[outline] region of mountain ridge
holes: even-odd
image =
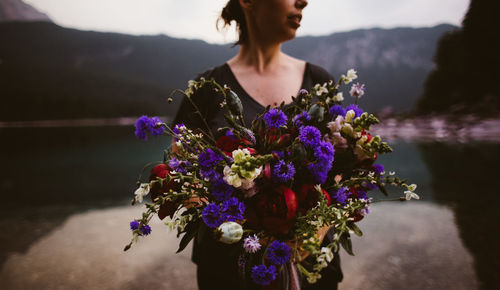
[[[173,88],[184,88],[187,81],[197,74],[222,63],[237,53],[238,48],[227,45],[210,44],[201,40],[178,39],[164,35],[144,36],[133,36],[116,33],[107,33],[64,28],[48,22],[2,22],[0,26],[0,90],[7,105],[0,108],[1,121],[18,120],[77,118],[98,117],[116,117],[128,115],[150,114],[173,115],[176,106],[162,107],[157,103],[165,100]],[[422,84],[429,71],[433,69],[434,46],[442,33],[456,29],[450,25],[442,25],[431,28],[363,29],[348,32],[335,33],[327,36],[313,36],[299,37],[283,45],[283,51],[291,55],[322,66],[336,77],[350,68],[356,68],[360,76],[359,81],[366,83],[368,90],[360,103],[366,110],[379,111],[389,106],[396,111],[411,110],[421,91]],[[24,101],[16,100],[20,95]],[[58,105],[62,109],[54,110]]]

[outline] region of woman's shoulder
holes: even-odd
[[[320,66],[309,62],[307,64],[309,70],[310,76],[314,84],[315,83],[324,83],[334,79],[334,78],[327,70]]]
[[[203,76],[203,78],[208,79],[214,78],[216,80],[220,79],[224,77],[226,73],[226,63],[222,63],[224,64],[217,65],[210,68],[201,73],[200,73],[196,76],[195,80],[200,80]]]

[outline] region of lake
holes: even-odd
[[[190,261],[190,249],[175,255],[178,239],[157,219],[152,222],[153,233],[126,252],[121,251],[130,240],[129,221],[140,216],[142,207],[130,205],[138,174],[146,163],[163,159],[162,151],[171,141],[165,137],[144,142],[134,139],[132,126],[99,126],[88,127],[0,128],[1,151],[0,188],[2,199],[0,207],[0,280],[4,289],[196,289],[195,267]],[[500,193],[497,189],[500,159],[500,143],[473,141],[462,143],[444,140],[419,142],[414,136],[408,141],[397,138],[390,143],[396,152],[378,158],[388,171],[396,171],[398,175],[418,184],[419,201],[373,203],[371,213],[358,224],[365,234],[362,238],[353,237],[355,257],[341,253],[344,280],[339,289],[494,289],[499,283],[500,243],[498,238]],[[390,195],[397,198],[402,192],[391,190]],[[373,194],[375,200],[385,198],[380,194]]]

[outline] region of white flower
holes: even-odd
[[[243,230],[241,225],[235,222],[225,222],[218,227],[218,228],[222,233],[222,235],[219,240],[220,241],[227,244],[232,244],[237,242],[240,241],[243,235]]]
[[[345,118],[345,122],[349,122],[348,123],[352,122],[353,118],[355,117],[355,113],[354,110],[350,110],[346,112]]]
[[[405,191],[404,194],[405,192],[405,196],[406,200],[410,200],[411,198],[418,199],[419,199],[419,197],[416,193],[409,191]]]
[[[235,163],[242,162],[245,157],[246,156],[250,155],[250,154],[249,150],[245,148],[246,149],[238,149],[233,151],[232,154],[232,155],[234,162]]]
[[[338,93],[333,97],[333,101],[338,102],[342,102],[344,100],[343,95],[343,94],[344,93],[340,92]]]
[[[322,255],[324,254],[326,258],[327,263],[328,262],[331,262],[333,260],[334,256],[331,249],[327,247],[322,247],[321,250]]]
[[[338,117],[334,120],[336,121],[330,122],[327,125],[327,126],[331,131],[332,133],[339,132],[341,129],[344,123],[344,117],[342,116],[336,116]]]
[[[314,88],[316,91],[316,95],[319,96],[320,96],[325,93],[328,93],[328,89],[326,87],[326,83],[325,83],[321,86],[318,84],[316,84]]]
[[[359,98],[364,95],[365,91],[365,85],[363,84],[357,83],[353,85],[352,86],[349,93],[352,97]]]
[[[353,69],[349,69],[347,72],[347,76],[343,75],[341,77],[345,84],[348,84],[358,77],[356,73],[358,73]]]
[[[416,190],[417,186],[416,184],[413,184],[409,185],[409,186],[408,190],[413,192],[414,191]]]
[[[231,169],[230,167],[226,166],[225,167],[223,171],[224,175],[223,179],[230,185],[231,185],[236,188],[238,188],[242,185],[242,181],[238,174]]]
[[[142,183],[139,187],[134,193],[135,197],[135,200],[141,203],[143,201],[143,197],[147,195],[148,194],[150,190],[150,187],[149,183]]]
[[[247,253],[255,253],[261,248],[261,244],[259,242],[259,238],[255,235],[251,236],[250,236],[245,239],[243,245],[244,248]]]

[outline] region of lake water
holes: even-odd
[[[3,289],[196,289],[195,267],[190,261],[190,249],[176,255],[177,239],[158,219],[152,223],[153,234],[125,253],[121,251],[130,238],[129,221],[141,214],[141,206],[129,206],[138,173],[147,162],[162,160],[162,150],[170,143],[166,137],[143,142],[134,139],[132,126],[106,127],[36,128],[0,128],[0,189],[2,200],[0,204],[0,282]],[[388,169],[418,184],[419,201],[374,203],[370,214],[359,224],[364,233],[362,238],[354,238],[355,258],[341,253],[345,278],[339,289],[495,289],[499,283],[500,264],[499,219],[500,194],[498,187],[500,156],[500,142],[409,142],[399,139],[391,143],[396,152],[378,158]],[[392,190],[391,195],[397,197],[400,193]],[[378,194],[374,194],[375,199],[384,198]]]

